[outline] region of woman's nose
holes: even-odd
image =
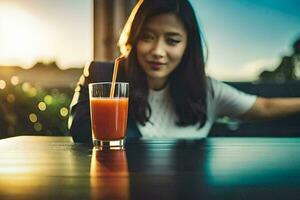
[[[162,40],[158,40],[154,45],[152,51],[152,55],[156,57],[161,57],[165,56],[166,52],[165,53],[164,42]]]

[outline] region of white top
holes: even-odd
[[[203,138],[207,136],[216,118],[223,116],[234,117],[244,113],[250,109],[256,100],[256,96],[247,94],[237,90],[234,88],[224,83],[211,78],[207,78],[208,83],[207,108],[207,120],[205,124],[202,128],[198,129],[200,123],[184,127],[180,127],[175,124],[177,117],[172,100],[171,99],[168,86],[163,89],[158,91],[150,90],[148,99],[152,112],[150,119],[144,126],[138,123],[137,126],[143,138],[161,138],[159,139],[168,138]]]

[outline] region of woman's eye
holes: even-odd
[[[173,45],[173,46],[181,42],[180,40],[171,38],[169,38],[168,37],[167,42],[169,45]]]
[[[145,33],[141,35],[141,40],[146,41],[150,41],[154,39],[155,38],[151,35],[147,33]]]

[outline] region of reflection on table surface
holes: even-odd
[[[90,171],[91,180],[91,189],[92,199],[104,199],[109,196],[110,199],[129,199],[129,179],[128,166],[125,149],[101,150],[93,148],[92,155]]]
[[[128,140],[125,149],[111,151],[93,149],[90,145],[78,144],[73,144],[70,137],[49,137],[24,136],[0,140],[0,199],[151,199],[269,199],[297,199],[300,195],[300,138],[209,138],[201,140]]]

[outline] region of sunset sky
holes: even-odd
[[[92,59],[92,0],[0,0],[0,65],[19,65],[23,67],[31,67],[36,61],[40,60],[47,61],[56,60],[59,66],[62,68],[83,66],[88,60]]]
[[[191,0],[198,15],[200,24],[208,46],[208,61],[207,69],[208,73],[217,78],[225,80],[251,80],[265,67],[272,70],[280,61],[281,56],[291,54],[291,45],[297,37],[300,37],[300,0],[228,0],[224,1],[216,0]],[[88,61],[92,59],[92,0],[0,0],[0,65],[17,65],[27,68],[39,60],[50,61],[55,59],[61,68],[76,67],[82,66]]]
[[[191,0],[194,6],[200,19],[200,23],[208,44],[209,55],[208,56],[208,65],[207,72],[220,79],[230,79],[243,80],[255,78],[260,71],[264,70],[261,68],[272,69],[278,65],[283,55],[289,55],[291,52],[291,46],[296,38],[300,38],[300,0],[228,0],[224,1],[216,0]]]

